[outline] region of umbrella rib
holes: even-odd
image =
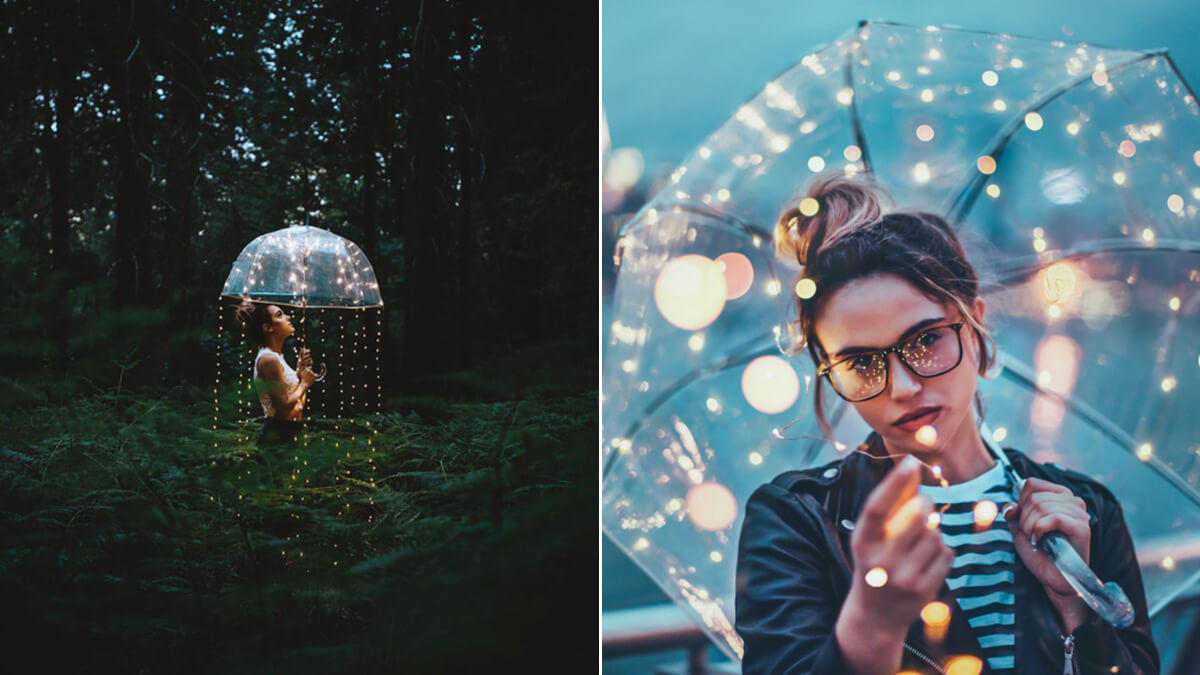
[[[1003,373],[1008,377],[1040,394],[1054,399],[1073,412],[1087,424],[1104,435],[1131,454],[1135,453],[1135,440],[1124,430],[1106,419],[1096,410],[1085,402],[1072,399],[1039,385],[1036,376],[1029,367],[1018,360],[1007,356],[1002,349],[999,353],[1003,366]],[[1162,463],[1158,456],[1142,461],[1180,491],[1195,504],[1200,505],[1200,493]]]
[[[1170,239],[1157,240],[1153,246],[1131,242],[1124,239],[1103,239],[1067,249],[1042,254],[1045,258],[1041,259],[1037,256],[1022,258],[1020,263],[999,270],[994,283],[1004,285],[1020,282],[1043,269],[1063,260],[1074,260],[1105,253],[1144,252],[1148,253],[1159,252],[1171,252],[1200,253],[1200,242],[1184,240]],[[1023,260],[1033,260],[1037,262],[1027,263]]]
[[[855,142],[861,152],[861,160],[863,164],[865,173],[872,174],[872,166],[860,117],[857,111],[857,106],[853,76],[853,64],[855,52],[859,47],[853,45],[862,46],[860,42],[856,41],[846,53],[845,85],[851,92],[849,111]],[[864,21],[859,23],[859,35],[861,31],[868,23]]]
[[[760,336],[744,343],[736,349],[732,355],[707,366],[692,371],[676,380],[639,412],[636,421],[630,424],[622,437],[631,439],[646,425],[651,414],[684,388],[703,377],[743,364],[759,356],[766,355],[778,350],[778,346],[772,342],[766,346],[756,347],[755,345],[762,344],[764,337]],[[613,453],[606,462],[602,475],[606,477],[615,463],[618,453]]]
[[[989,176],[980,172],[973,172],[972,176],[959,192],[953,202],[943,211],[947,216],[947,220],[952,223],[960,223],[974,206]],[[992,149],[980,156],[991,156],[994,160],[998,159],[1011,139],[1024,123],[1024,114],[1010,121],[1006,129],[997,134],[996,139],[988,146]],[[1060,86],[1032,105],[1026,108],[1025,113],[1038,111],[1059,97],[1080,85],[1091,81],[1091,74]],[[1136,63],[1165,54],[1163,52],[1145,52],[1106,71],[1114,72]]]

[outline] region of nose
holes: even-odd
[[[891,370],[889,374],[889,385],[891,389],[891,396],[895,399],[907,399],[911,398],[921,391],[920,379],[909,370],[900,360],[899,356],[893,352],[888,355],[888,366]]]

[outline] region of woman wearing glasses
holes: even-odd
[[[743,673],[894,673],[898,671],[974,673],[1158,673],[1159,659],[1152,637],[1140,572],[1120,506],[1106,488],[1081,474],[1034,462],[1013,448],[1002,450],[1025,482],[1019,492],[985,443],[977,425],[977,381],[995,359],[976,276],[952,228],[935,214],[883,211],[881,190],[840,175],[823,175],[779,217],[776,240],[780,255],[794,256],[817,289],[814,296],[799,300],[797,328],[818,368],[815,408],[823,432],[832,435],[821,406],[825,386],[850,403],[874,432],[856,451],[822,468],[784,473],[749,498],[739,546],[736,627],[744,642]],[[1117,582],[1131,598],[1136,615],[1131,627],[1118,630],[1089,609],[1035,542],[1050,532],[1059,532],[1103,580]]]

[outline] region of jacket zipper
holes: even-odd
[[[1074,667],[1073,658],[1074,646],[1075,640],[1074,636],[1062,636],[1064,647],[1064,664],[1063,675],[1075,675],[1076,671]]]
[[[917,650],[906,642],[904,642],[903,647],[927,663],[939,672],[945,674],[946,671],[942,668],[933,660],[928,656]]]

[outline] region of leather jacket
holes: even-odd
[[[737,561],[736,630],[744,641],[743,675],[794,673],[844,674],[850,671],[834,635],[835,622],[850,588],[852,564],[850,541],[853,526],[870,492],[893,466],[874,433],[864,446],[871,456],[856,452],[818,468],[787,472],[757,489],[747,502]],[[1015,673],[1157,674],[1161,663],[1152,636],[1142,578],[1121,507],[1108,489],[1082,474],[1050,464],[1035,463],[1019,451],[1003,449],[1020,476],[1041,478],[1068,487],[1085,502],[1091,518],[1091,567],[1103,581],[1116,581],[1131,599],[1137,616],[1129,629],[1116,629],[1094,613],[1073,632],[1073,670],[1064,670],[1067,639],[1041,584],[1016,556],[1014,568]],[[952,592],[944,582],[938,599],[951,607],[951,620],[943,642],[927,641],[919,618],[908,629],[901,669],[925,673],[944,672],[945,663],[954,655],[973,654],[983,660],[983,674],[992,672]]]

